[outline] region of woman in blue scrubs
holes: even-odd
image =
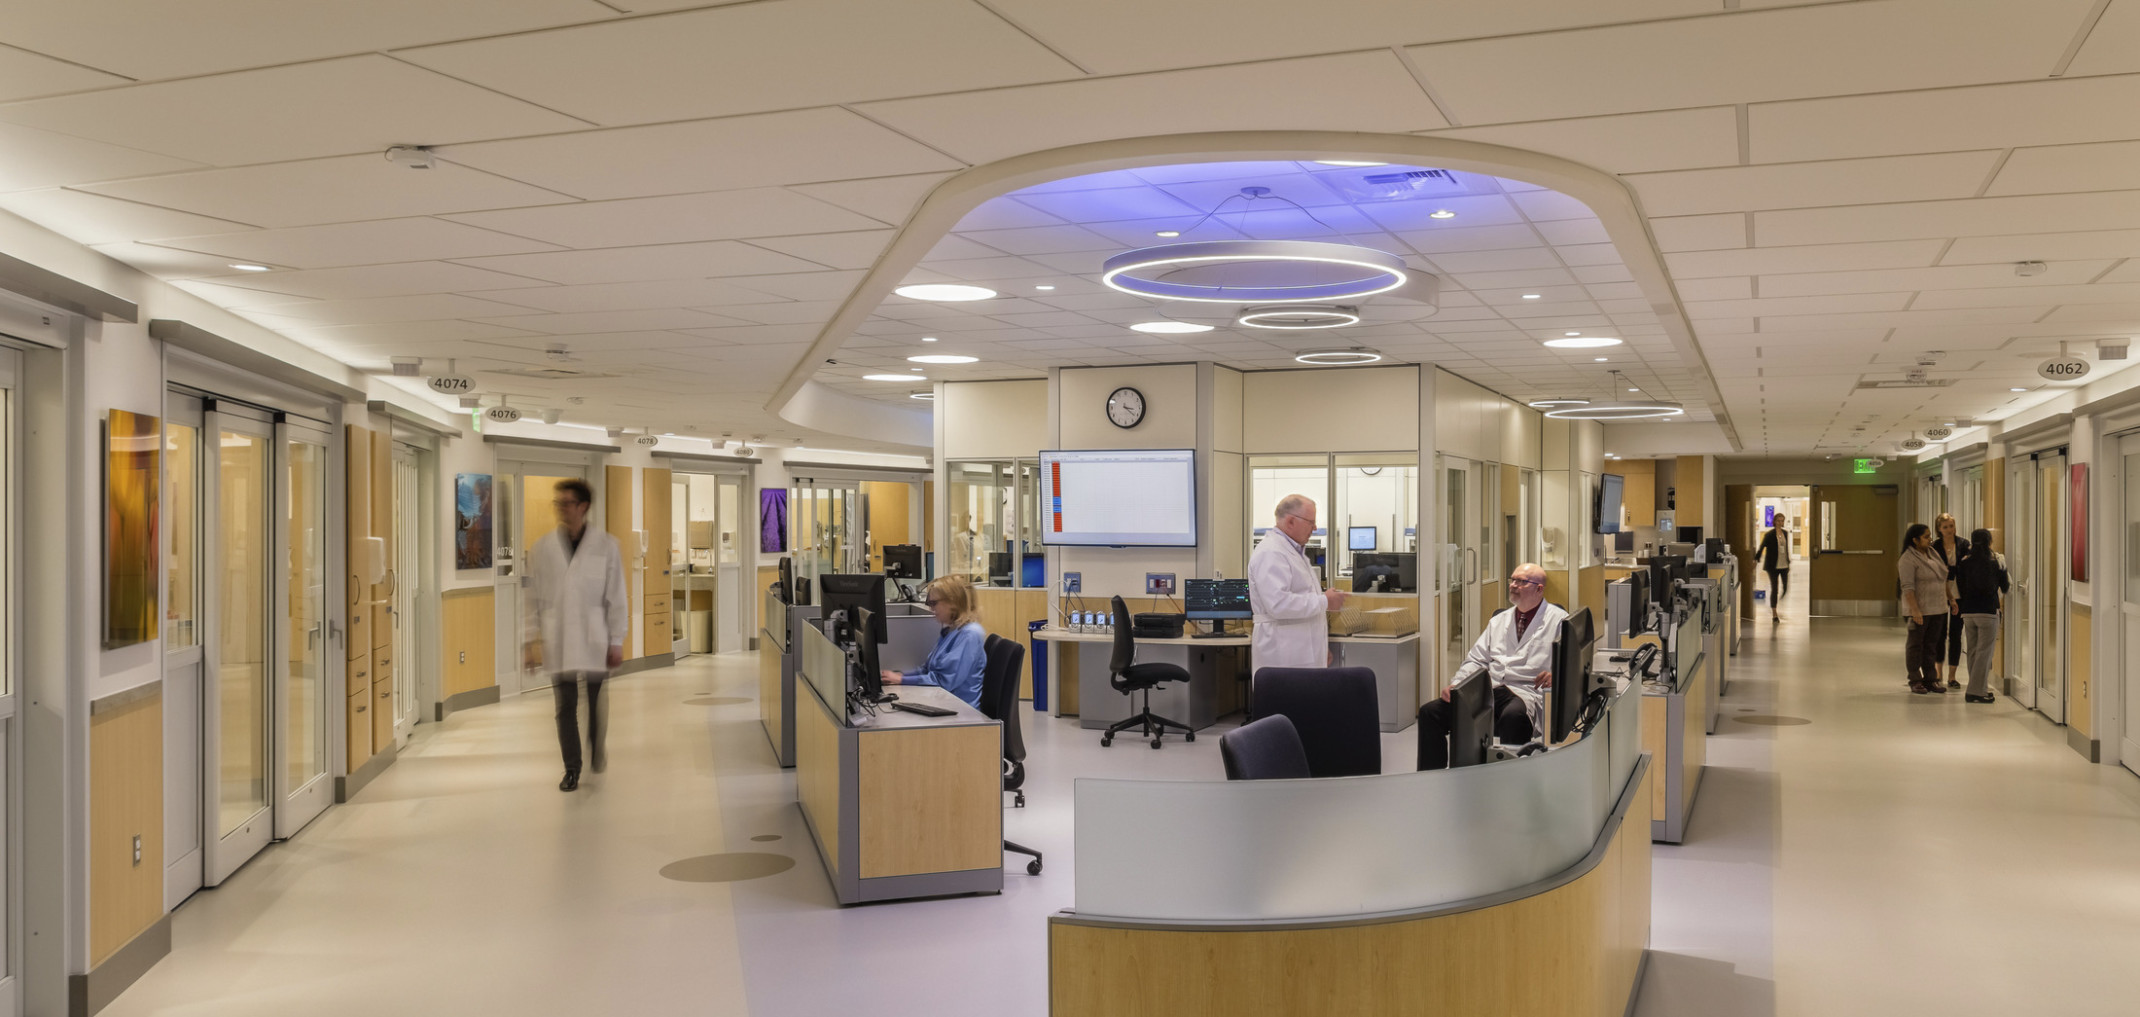
[[[985,660],[984,644],[987,635],[976,617],[974,588],[964,575],[947,575],[932,581],[925,589],[926,604],[944,629],[936,645],[920,667],[903,672],[884,669],[881,674],[884,684],[934,685],[945,689],[970,705],[979,709]]]

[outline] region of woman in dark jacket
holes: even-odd
[[[1935,663],[1943,669],[1946,687],[1950,689],[1962,688],[1959,680],[1963,627],[1960,617],[1959,602],[1952,602],[1946,633],[1944,652],[1938,655]],[[1958,525],[1954,516],[1948,513],[1940,513],[1935,520],[1933,549],[1952,570],[1968,554],[1971,544],[1958,538]]]
[[[1768,576],[1772,621],[1780,620],[1778,609],[1781,595],[1787,593],[1791,558],[1790,534],[1782,524],[1779,517],[1778,524],[1767,533],[1757,551],[1761,559],[1761,566]]]
[[[1959,592],[1958,607],[1960,625],[1968,634],[1969,681],[1965,698],[1969,703],[1993,703],[1996,698],[1989,688],[1988,678],[2002,607],[2002,596],[2009,590],[2009,580],[2004,564],[1991,549],[1991,533],[1986,529],[1980,528],[1973,531],[1965,554],[1954,568],[1954,582]]]

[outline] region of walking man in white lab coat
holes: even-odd
[[[583,764],[578,720],[577,687],[584,681],[588,706],[588,738],[593,772],[606,769],[604,712],[600,704],[601,685],[621,661],[629,623],[629,606],[620,548],[614,536],[586,525],[593,495],[588,483],[571,477],[556,483],[554,507],[560,526],[537,541],[529,555],[529,591],[540,636],[529,648],[540,655],[536,662],[551,672],[564,770],[560,791],[575,791]]]
[[[1303,548],[1316,527],[1316,505],[1307,497],[1296,494],[1283,497],[1275,508],[1275,523],[1251,554],[1248,570],[1250,599],[1253,613],[1252,658],[1253,667],[1320,668],[1329,666],[1327,611],[1339,610],[1348,595],[1338,590],[1323,590],[1315,569],[1310,563]]]

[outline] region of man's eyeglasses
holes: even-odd
[[[1511,578],[1510,583],[1511,586],[1542,586],[1546,584],[1543,580],[1536,580],[1516,578]]]

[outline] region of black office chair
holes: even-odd
[[[1179,665],[1157,662],[1141,664],[1134,663],[1135,650],[1127,608],[1120,596],[1114,596],[1111,604],[1115,621],[1112,657],[1110,663],[1110,686],[1132,698],[1140,691],[1145,695],[1141,711],[1108,727],[1102,738],[1102,746],[1109,746],[1117,733],[1130,728],[1140,728],[1154,750],[1160,748],[1165,730],[1171,728],[1185,732],[1185,740],[1194,742],[1195,731],[1186,724],[1152,714],[1149,702],[1150,691],[1154,686],[1171,682],[1189,682],[1189,672]]]
[[[1257,780],[1306,778],[1312,776],[1299,734],[1289,719],[1281,715],[1273,715],[1251,722],[1223,735],[1220,748],[1227,780]]]
[[[985,715],[1002,722],[1005,778],[1005,790],[1017,791],[1010,781],[1013,752],[1022,760],[1024,753],[1021,737],[1018,732],[1018,680],[1024,657],[1024,646],[991,634],[984,642],[985,659],[980,707]],[[1006,839],[1001,844],[1005,851],[1032,856],[1026,868],[1030,875],[1039,875],[1042,869],[1042,853]],[[1016,791],[1018,807],[1023,805],[1023,793]],[[1022,782],[1023,770],[1021,761],[1018,767],[1018,777]]]
[[[1378,774],[1382,772],[1378,690],[1373,670],[1360,667],[1325,669],[1271,667],[1257,670],[1254,681],[1256,709],[1259,717],[1287,716],[1298,732],[1313,777]]]

